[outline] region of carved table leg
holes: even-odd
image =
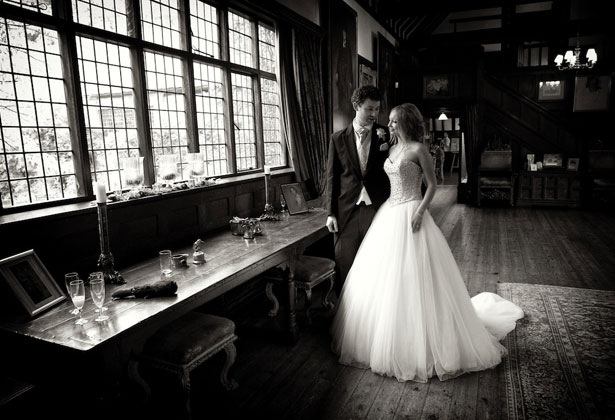
[[[228,391],[232,390],[238,387],[238,383],[233,379],[228,379],[228,374],[229,370],[235,361],[236,355],[236,348],[233,342],[231,342],[224,347],[226,354],[226,361],[222,369],[220,378],[224,388]]]
[[[144,396],[143,402],[147,404],[149,401],[151,394],[151,389],[148,384],[139,373],[139,361],[132,356],[128,363],[128,376],[131,381],[140,386],[143,392]]]
[[[182,397],[184,401],[187,419],[192,419],[191,406],[191,391],[190,376],[190,372],[184,370],[180,377],[182,388],[183,393]]]
[[[269,317],[276,317],[279,310],[279,302],[273,292],[273,283],[271,282],[267,282],[266,287],[266,294],[268,298],[272,303],[273,304],[273,308],[268,312]]]
[[[329,278],[329,287],[325,294],[323,294],[322,303],[325,308],[330,310],[334,308],[334,304],[333,303],[329,301],[329,295],[333,289],[334,288],[335,278],[335,274],[332,274]]]
[[[312,290],[309,288],[305,288],[307,289],[303,289],[305,293],[305,307],[306,323],[311,326],[312,322],[310,314],[312,299]]]
[[[290,268],[288,275],[287,281],[288,285],[288,308],[289,306],[288,315],[288,330],[291,341],[294,343],[298,340],[298,334],[296,316],[296,287],[294,279],[294,268],[295,270],[294,263]]]

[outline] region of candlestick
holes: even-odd
[[[99,257],[97,265],[103,273],[105,283],[125,284],[125,281],[119,272],[114,269],[114,259],[110,251],[107,214],[107,206],[106,202],[97,202],[98,212],[98,221],[100,245],[101,253]]]
[[[269,202],[269,192],[270,172],[270,167],[267,165],[265,165],[265,170],[269,172],[265,172],[265,204],[264,213],[258,218],[261,220],[265,220],[276,221],[280,220],[279,216],[277,215],[275,210],[273,206]]]

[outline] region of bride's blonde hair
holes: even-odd
[[[418,108],[413,103],[404,103],[393,108],[392,111],[396,113],[397,121],[401,131],[412,140],[422,142],[425,135],[424,119]]]

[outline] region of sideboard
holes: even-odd
[[[516,203],[519,206],[535,205],[544,206],[560,206],[579,207],[581,204],[581,175],[577,172],[562,170],[548,169],[550,170],[534,171],[530,172],[526,171],[520,173],[518,179],[518,195]]]

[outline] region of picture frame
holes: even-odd
[[[543,101],[562,100],[565,96],[565,80],[548,80],[546,81],[538,81],[538,100]]]
[[[386,125],[388,121],[388,110],[392,109],[397,104],[396,99],[396,89],[397,83],[395,77],[396,73],[397,57],[395,46],[380,32],[377,33],[377,71],[378,85],[382,93],[381,107],[381,111],[378,117],[378,121],[383,125]]]
[[[370,85],[377,86],[377,72],[374,65],[366,59],[359,55],[359,88],[366,85]]]
[[[352,121],[355,115],[355,111],[350,100],[352,94],[358,83],[358,52],[357,17],[356,11],[342,0],[329,1],[329,6],[336,16],[335,24],[330,23],[329,28],[330,39],[329,46],[331,85],[331,94],[330,98],[333,132],[348,126]]]
[[[611,84],[611,77],[608,75],[583,75],[575,77],[575,90],[573,106],[573,112],[598,111],[605,111],[609,109],[609,103]]]
[[[33,249],[26,251],[0,260],[0,276],[4,278],[15,295],[30,317],[34,317],[40,313],[65,300],[66,296],[46,268]]]
[[[544,154],[543,161],[543,165],[542,163],[543,168],[562,168],[563,166],[563,158],[562,154]]]
[[[580,158],[568,158],[567,161],[567,167],[566,169],[570,171],[577,171],[579,170]]]
[[[451,81],[448,74],[443,74],[439,75],[425,75],[423,78],[423,99],[446,99],[451,97],[452,91]]]
[[[281,190],[283,195],[290,215],[298,214],[308,212],[308,206],[300,183],[290,183],[288,184],[281,184]]]
[[[452,137],[451,139],[450,152],[455,153],[459,153],[460,149],[460,141],[459,137]]]

